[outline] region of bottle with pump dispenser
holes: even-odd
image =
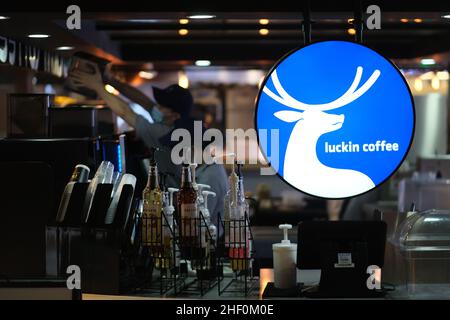
[[[229,189],[226,194],[224,200],[224,215],[223,219],[224,223],[224,244],[227,252],[230,245],[230,234],[231,236],[230,227],[231,213],[232,209],[231,206],[232,198],[232,194],[237,188],[236,184],[237,178],[235,174],[234,165],[234,159],[233,161],[233,165],[232,169],[228,178],[229,184]],[[225,156],[233,158],[235,157],[235,153],[225,154]],[[233,189],[233,185],[234,187],[236,189]]]
[[[251,246],[250,235],[250,229],[247,218],[248,210],[248,205],[245,199],[244,185],[242,171],[242,163],[234,162],[233,172],[230,176],[230,226],[230,243],[229,256],[231,260],[231,268],[236,271],[245,270],[249,268],[248,262],[250,257]]]
[[[296,265],[297,251],[297,244],[291,243],[288,237],[288,230],[292,229],[292,225],[286,224],[282,224],[278,226],[283,231],[284,239],[279,243],[272,244],[273,254],[274,280],[274,284],[275,288],[282,289],[291,289],[297,286],[297,269]]]
[[[227,193],[225,200],[224,216],[225,234],[225,241],[226,247],[230,247],[230,253],[233,253],[236,240],[235,233],[234,224],[235,218],[236,220],[237,202],[238,178],[235,172],[234,163],[233,161],[233,166],[231,172],[229,176],[229,184],[230,188]]]

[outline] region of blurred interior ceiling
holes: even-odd
[[[168,11],[150,11],[151,5],[141,3],[140,10],[137,2],[131,1],[118,6],[116,2],[95,1],[96,7],[85,4],[81,5],[82,13],[82,30],[68,31],[65,26],[66,12],[60,3],[61,10],[54,7],[45,11],[45,6],[36,7],[36,12],[9,11],[0,13],[10,19],[0,20],[0,35],[6,36],[52,50],[60,46],[73,46],[77,50],[84,50],[112,60],[122,68],[131,70],[138,69],[176,70],[193,64],[195,60],[210,60],[212,65],[240,68],[268,67],[289,51],[303,45],[302,20],[302,1],[283,7],[283,11],[276,11],[275,5],[270,6],[267,1],[261,1],[261,11],[252,13],[247,5],[237,6],[241,11],[228,11],[231,7],[222,7],[212,4],[198,7],[201,11],[192,7],[173,4],[171,8],[184,11],[169,11],[171,1],[159,7]],[[364,30],[363,43],[389,57],[410,65],[414,58],[433,55],[438,63],[447,68],[450,49],[450,1],[370,1],[366,3],[381,5],[381,30]],[[354,37],[349,30],[353,27],[349,20],[353,18],[353,1],[311,1],[312,42],[333,39],[354,41]],[[188,19],[187,24],[182,24],[180,20],[199,12],[214,15],[213,19]],[[29,33],[46,33],[52,36],[46,39],[27,39]],[[262,35],[260,29],[268,29],[268,34]],[[269,24],[261,24],[260,19],[267,19]],[[60,52],[67,55],[72,52]]]

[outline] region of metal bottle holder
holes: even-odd
[[[172,227],[166,215],[162,212],[160,217],[148,217],[142,216],[140,230],[140,241],[143,255],[150,257],[153,265],[154,269],[158,270],[156,279],[152,279],[151,283],[146,286],[144,285],[142,289],[151,294],[168,295],[176,295],[184,286],[185,280],[185,276],[181,269],[179,261],[180,252],[176,228],[176,224]]]
[[[196,276],[186,284],[184,291],[186,293],[198,295],[202,296],[218,284],[219,280],[218,276],[221,271],[218,266],[217,261],[217,246],[210,232],[208,223],[200,211],[198,218],[180,218],[182,223],[180,228],[181,258],[191,261],[191,268],[196,271]]]
[[[247,212],[246,211],[243,219],[238,219],[222,220],[219,214],[218,221],[218,230],[224,230],[224,236],[219,243],[218,246],[222,254],[218,257],[218,264],[223,268],[225,261],[228,261],[230,266],[233,271],[233,278],[224,286],[220,285],[224,278],[223,274],[218,282],[218,295],[231,294],[242,294],[247,297],[259,284],[259,279],[254,276],[253,267],[255,252],[253,248],[253,237]]]
[[[168,296],[177,296],[185,294],[202,296],[216,285],[218,281],[217,274],[217,262],[216,257],[210,255],[211,250],[216,253],[216,248],[203,215],[201,213],[199,218],[191,218],[175,219],[173,229],[166,215],[162,212],[160,217],[142,217],[142,223],[141,244],[147,254],[152,258],[154,267],[157,271],[157,278],[152,280],[152,285],[146,288],[147,293]],[[189,276],[186,259],[191,261],[192,269],[196,271],[196,277]]]

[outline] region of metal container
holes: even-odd
[[[45,138],[49,137],[48,111],[53,99],[53,95],[45,94],[8,94],[7,115],[7,138]]]

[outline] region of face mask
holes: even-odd
[[[152,118],[155,123],[159,123],[163,121],[163,113],[155,106],[151,109],[150,114]]]

